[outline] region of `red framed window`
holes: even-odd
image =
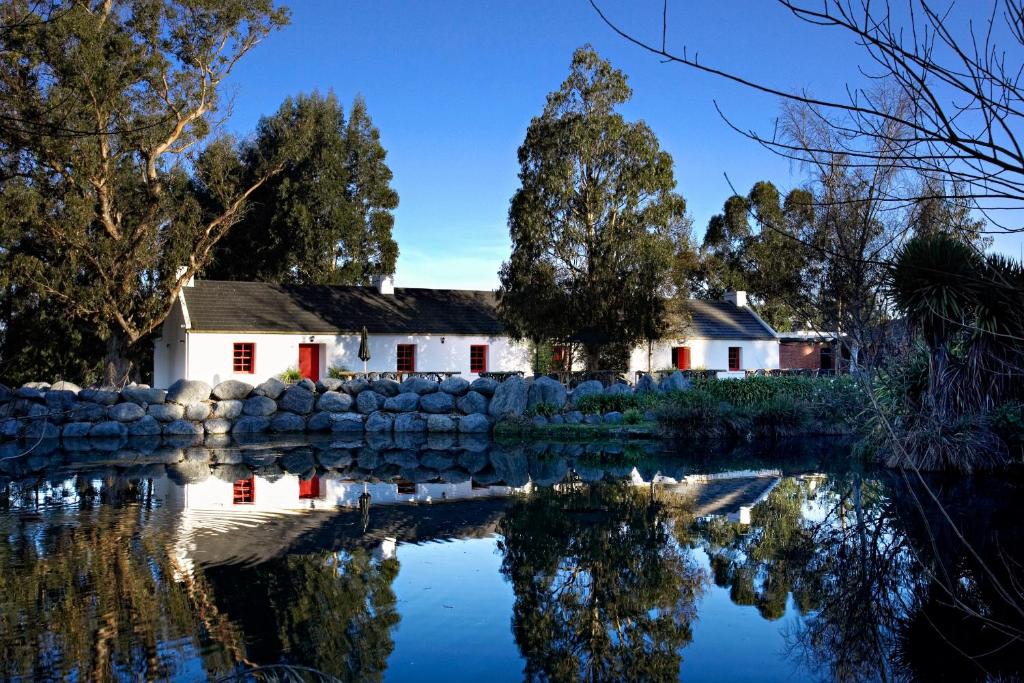
[[[255,481],[253,476],[248,478],[236,480],[233,485],[233,504],[251,504],[255,502]]]
[[[397,363],[396,370],[399,372],[415,372],[416,345],[412,344],[399,344],[397,347]]]
[[[741,347],[728,347],[728,367],[729,371],[739,371],[741,368]]]
[[[251,342],[233,343],[233,372],[251,374],[255,372],[255,344]]]
[[[552,347],[552,354],[551,359],[554,366],[564,369],[569,359],[569,347],[565,345],[556,345]]]
[[[320,480],[319,476],[315,475],[309,479],[299,481],[299,499],[315,499],[320,498],[321,494],[320,484]]]
[[[397,483],[397,493],[401,495],[416,495],[416,485],[414,482],[403,480],[399,480]]]
[[[681,347],[672,347],[672,364],[676,369],[683,370],[691,370],[691,351],[690,347],[683,346]]]
[[[487,372],[487,365],[488,345],[470,345],[470,373],[480,373]]]

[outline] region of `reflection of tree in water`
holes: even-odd
[[[204,573],[212,588],[215,602],[246,635],[246,661],[259,665],[285,663],[307,666],[345,681],[380,680],[393,647],[390,631],[399,621],[392,584],[398,572],[397,559],[375,562],[365,550],[358,549],[349,554],[325,552],[281,557],[253,566],[220,566],[207,568]]]
[[[525,659],[527,678],[556,680],[676,680],[681,662],[680,648],[690,641],[694,607],[704,576],[672,536],[673,523],[666,505],[627,483],[608,483],[591,485],[572,484],[553,489],[541,488],[513,504],[500,524],[503,574],[512,582],[516,596],[512,626]]]

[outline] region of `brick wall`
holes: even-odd
[[[782,341],[780,345],[779,354],[779,369],[817,369],[821,368],[820,355],[820,349],[824,344],[815,342]]]

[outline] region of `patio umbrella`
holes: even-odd
[[[363,361],[364,365],[364,375],[367,374],[367,363],[371,358],[368,346],[368,333],[366,327],[363,325],[361,333],[361,339],[358,354],[359,359]]]

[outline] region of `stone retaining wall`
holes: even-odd
[[[96,438],[115,438],[131,436],[193,436],[233,434],[321,432],[362,433],[407,433],[411,432],[488,434],[496,420],[525,415],[537,403],[555,408],[555,416],[537,420],[573,423],[622,420],[618,413],[588,417],[574,409],[574,401],[588,394],[678,390],[686,388],[686,380],[677,372],[656,385],[651,377],[642,377],[635,387],[618,383],[605,388],[598,381],[584,382],[571,392],[555,379],[511,377],[500,383],[486,377],[470,382],[457,376],[438,382],[414,376],[400,383],[386,379],[325,379],[315,384],[308,379],[291,385],[274,378],[255,386],[231,379],[212,387],[202,381],[180,380],[166,390],[133,384],[122,389],[82,388],[67,382],[27,384],[12,390],[0,384],[0,440],[26,440]]]

